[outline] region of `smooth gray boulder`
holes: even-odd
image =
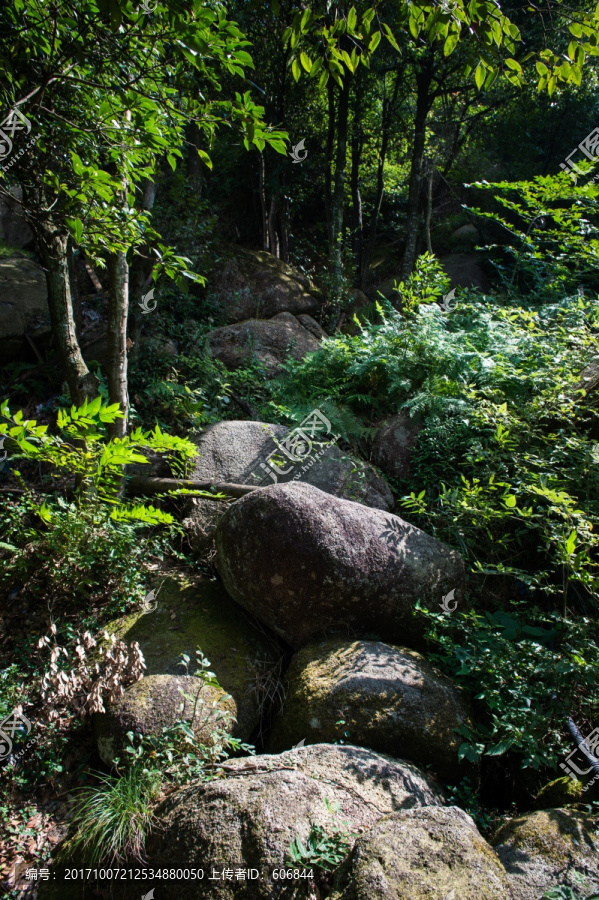
[[[437,605],[450,590],[463,588],[464,564],[458,553],[395,515],[332,496],[307,483],[296,482],[258,489],[232,504],[218,524],[216,535],[219,573],[228,592],[236,601],[279,634],[295,649],[330,631],[342,631],[412,646],[423,637],[424,622],[413,614],[416,601]]]
[[[260,723],[264,711],[270,704],[267,683],[280,673],[282,652],[276,639],[254,624],[247,615],[227,594],[219,582],[198,578],[170,575],[154,583],[152,596],[147,598],[147,610],[140,610],[110,623],[107,630],[127,643],[138,642],[146,663],[145,677],[126,691],[124,696],[104,713],[93,717],[101,757],[105,759],[121,750],[127,729],[149,734],[159,734],[163,726],[172,724],[180,718],[181,696],[178,688],[183,686],[187,693],[193,693],[201,683],[194,676],[197,667],[196,652],[198,645],[208,659],[222,689],[231,699],[223,702],[223,707],[234,716],[236,721],[229,730],[235,736],[247,741]],[[205,691],[202,696],[223,700],[223,692]],[[181,663],[181,654],[191,657],[187,675]]]
[[[272,752],[288,749],[304,738],[307,744],[324,741],[333,742],[346,738],[352,743],[408,760],[420,766],[428,766],[442,779],[456,784],[466,775],[473,777],[472,766],[458,760],[458,749],[463,740],[455,730],[460,726],[474,727],[468,699],[452,682],[414,651],[377,642],[341,640],[312,643],[294,655],[287,673],[287,688],[283,707],[273,724],[267,747]]]
[[[425,807],[394,813],[385,817],[357,840],[350,856],[336,873],[334,890],[329,900],[511,900],[508,880],[499,859],[478,831],[471,817],[458,807]]]
[[[124,750],[128,745],[127,733],[131,731],[137,734],[159,736],[163,728],[184,720],[190,725],[198,741],[211,744],[211,732],[218,727],[230,734],[235,734],[236,701],[223,691],[205,684],[196,676],[148,675],[127,689],[121,698],[104,713],[96,713],[93,718],[94,729],[99,755],[105,764],[110,765],[116,757],[122,757]],[[225,716],[218,714],[219,709]]]
[[[265,251],[257,251],[235,246],[226,247],[226,255],[215,267],[208,280],[208,293],[220,306],[227,322],[234,323],[253,318],[268,319],[284,311],[294,314],[307,314],[316,312],[320,306],[319,292],[305,275],[297,269]]]
[[[296,749],[277,756],[266,755],[228,761],[224,778],[178,790],[159,806],[156,812],[158,826],[147,845],[148,865],[155,868],[172,867],[174,859],[185,860],[186,865],[201,866],[208,873],[214,868],[257,868],[263,878],[255,881],[218,880],[190,881],[184,886],[188,900],[243,898],[250,900],[271,900],[282,896],[280,883],[267,876],[268,871],[285,865],[291,842],[298,837],[305,843],[314,823],[331,834],[337,827],[354,834],[371,827],[383,816],[393,811],[443,803],[443,795],[416,767],[361,748],[325,744]],[[166,900],[179,900],[181,886],[164,880],[160,895]]]
[[[23,258],[0,259],[0,356],[5,363],[17,358],[25,352],[32,353],[31,348],[27,349],[29,337],[39,352],[49,345],[51,334],[50,314],[47,299],[47,286],[43,269],[30,259]]]
[[[275,480],[284,483],[297,479],[313,485],[328,493],[381,509],[391,509],[394,501],[390,487],[372,466],[343,452],[332,442],[334,434],[323,435],[321,443],[314,443],[310,452],[301,463],[291,463],[282,451],[275,453],[294,430],[284,426],[244,420],[226,420],[210,426],[196,440],[198,451],[190,476],[194,480],[268,486]],[[191,548],[199,556],[210,548],[216,525],[231,504],[225,501],[213,501],[198,497],[191,500],[187,517],[183,522]],[[273,453],[287,462],[280,467],[269,461]]]
[[[289,359],[302,360],[309,353],[319,349],[319,340],[309,331],[290,313],[282,313],[270,319],[251,319],[214,329],[208,336],[208,347],[212,356],[220,361],[229,369],[233,370],[248,365],[254,358],[263,365],[267,377],[272,378],[281,373],[283,364]]]

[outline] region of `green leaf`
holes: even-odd
[[[447,38],[444,44],[443,52],[446,57],[450,55],[458,44],[460,37],[458,32],[452,32]]]
[[[383,28],[385,32],[385,35],[390,44],[399,52],[400,52],[399,46],[390,28],[386,23],[383,23]],[[415,36],[417,37],[417,33]]]
[[[213,169],[213,164],[211,159],[208,153],[201,149],[198,149],[198,154],[207,167],[211,170]]]
[[[372,36],[370,42],[368,46],[368,51],[371,55],[375,51],[379,44],[382,36],[380,31],[375,31]]]
[[[307,73],[310,73],[312,66],[312,62],[305,52],[301,51],[300,56],[301,64]]]
[[[292,66],[292,74],[295,81],[298,82],[301,75],[301,67],[299,61],[297,57],[293,59]]]
[[[83,222],[78,218],[74,220],[68,218],[67,223],[70,229],[74,239],[77,244],[80,244],[83,236]]]
[[[483,62],[481,60],[476,68],[475,75],[475,82],[478,89],[480,90],[485,81],[486,75],[486,68]]]
[[[514,741],[509,739],[505,739],[500,741],[484,753],[488,756],[497,756],[502,755],[508,751],[513,745]]]

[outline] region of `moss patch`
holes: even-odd
[[[231,599],[220,583],[203,579],[170,575],[154,584],[154,590],[161,586],[156,598],[157,608],[151,613],[136,613],[113,622],[107,631],[128,642],[138,641],[147,665],[146,675],[183,675],[184,670],[179,661],[183,652],[190,656],[189,675],[195,671],[195,652],[198,645],[208,658],[221,686],[236,702],[238,723],[235,733],[247,739],[258,723],[260,710],[260,687],[265,671],[276,665],[281,653],[275,640],[255,626],[244,611]]]

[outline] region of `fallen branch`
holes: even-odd
[[[129,480],[127,486],[127,492],[132,495],[149,495],[181,489],[192,490],[198,490],[223,493],[236,498],[240,498],[258,489],[260,486],[251,486],[238,484],[218,482],[204,482],[174,478],[143,476],[132,476]]]

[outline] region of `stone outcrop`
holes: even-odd
[[[296,649],[327,632],[349,630],[363,637],[372,636],[388,642],[412,645],[423,637],[424,623],[413,614],[417,599],[425,604],[440,601],[451,589],[461,589],[465,572],[460,554],[396,516],[327,494],[310,485],[297,482],[260,489],[235,502],[221,519],[215,533],[219,572],[230,595]]]

